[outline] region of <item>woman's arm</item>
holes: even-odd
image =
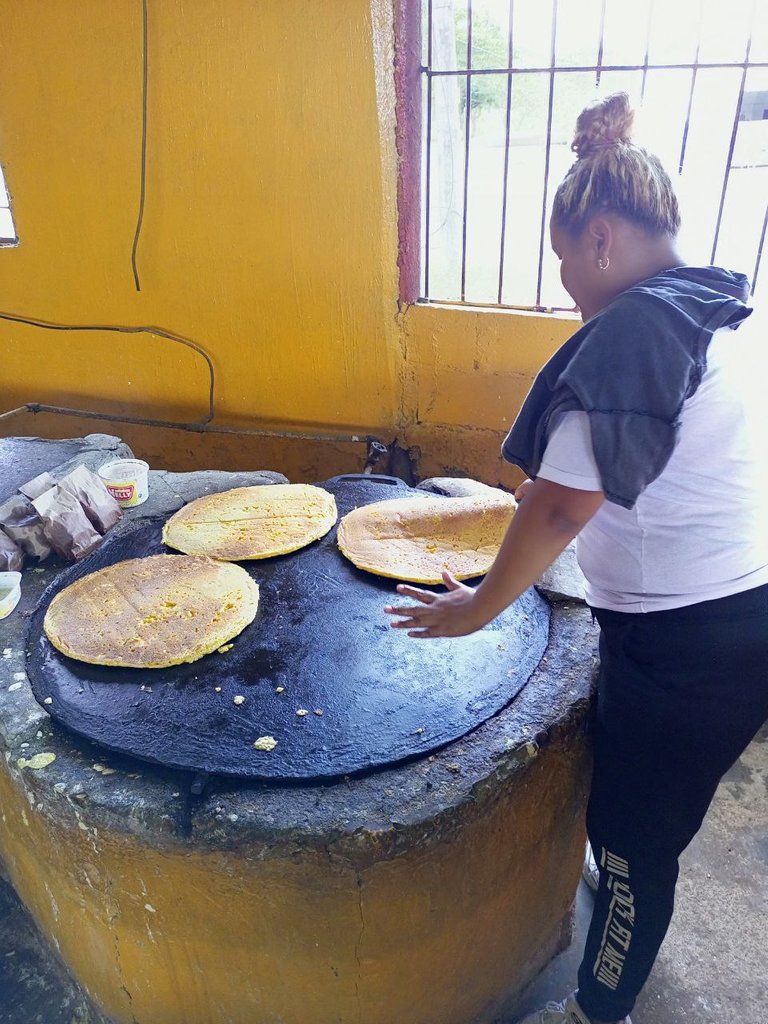
[[[604,500],[603,492],[577,490],[539,478],[530,487],[511,522],[494,563],[482,583],[476,588],[467,587],[445,572],[442,577],[449,592],[436,594],[403,584],[397,587],[398,593],[420,603],[407,606],[385,606],[385,612],[400,617],[391,623],[394,628],[409,629],[409,636],[423,638],[466,635],[483,627],[515,600],[539,577],[598,510]]]

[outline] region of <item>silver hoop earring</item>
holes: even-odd
[[[607,270],[610,265],[610,258],[608,257],[600,258],[598,261],[598,265],[599,269],[603,270]]]

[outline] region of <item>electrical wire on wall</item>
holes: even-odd
[[[151,334],[190,348],[204,359],[207,365],[209,377],[208,398],[208,412],[196,423],[203,425],[210,422],[214,416],[215,376],[212,359],[202,346],[189,339],[156,326],[136,326],[77,324],[66,324],[27,317],[17,314],[0,311],[0,319],[51,330],[66,331],[102,331],[129,334]]]
[[[156,326],[130,326],[106,324],[66,324],[0,311],[0,320],[56,331],[100,331],[127,334],[150,334],[188,347],[205,360],[209,375],[207,413],[195,421],[164,420],[144,417],[121,415],[95,410],[86,410],[28,401],[18,408],[0,412],[0,422],[28,412],[33,414],[46,413],[149,426],[164,427],[206,433],[234,434],[334,442],[369,442],[369,459],[372,445],[381,445],[378,440],[368,435],[315,433],[217,426],[213,426],[215,390],[215,374],[212,359],[205,349],[195,341]],[[142,135],[139,209],[131,256],[132,269],[136,290],[141,291],[137,260],[137,253],[143,221],[146,190],[147,127],[148,109],[148,0],[142,0],[143,37],[142,42],[143,81],[142,94]]]
[[[201,433],[214,433],[318,441],[349,442],[379,442],[372,435],[350,434],[328,434],[320,432],[278,431],[265,429],[215,426],[211,422],[214,417],[215,375],[212,359],[203,347],[192,340],[155,326],[136,326],[77,324],[64,324],[0,311],[0,319],[50,330],[67,331],[103,331],[130,334],[144,333],[154,335],[190,348],[205,360],[209,373],[208,404],[207,413],[199,419],[191,422],[122,415],[95,410],[86,410],[52,405],[36,402],[28,402],[17,408],[0,412],[0,422],[28,412],[33,414],[48,413],[147,426],[186,430]]]
[[[142,58],[143,66],[142,109],[142,135],[140,181],[140,198],[138,216],[132,250],[131,263],[136,290],[141,291],[137,262],[137,250],[143,221],[146,187],[147,118],[148,112],[148,103],[147,99],[148,87],[148,0],[142,0],[143,30]]]

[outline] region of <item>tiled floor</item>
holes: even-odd
[[[768,1024],[768,730],[767,726],[723,781],[703,829],[684,856],[675,917],[657,963],[633,1014],[633,1024]],[[0,881],[0,1024],[109,1024],[78,991],[48,949],[9,887]],[[550,999],[559,998],[573,988],[590,911],[590,895],[582,883],[577,896],[576,932],[572,946],[552,963],[529,990],[524,1009],[534,1009]]]

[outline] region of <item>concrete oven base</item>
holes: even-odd
[[[89,996],[116,1021],[161,1024],[214,1021],[301,1024],[345,1022],[444,1024],[488,1024],[513,1007],[524,987],[562,946],[583,850],[579,789],[568,782],[574,748],[561,736],[505,782],[501,792],[428,821],[379,834],[361,829],[323,844],[266,836],[216,851],[183,843],[154,847],[104,826],[90,825],[87,806],[70,822],[53,820],[46,807],[25,807],[5,776],[0,781],[0,800],[4,808],[3,855],[14,887]],[[228,821],[239,802],[225,800]]]
[[[768,1000],[768,978],[764,973],[765,867],[768,848],[768,724],[724,778],[703,827],[681,859],[681,874],[673,920],[658,960],[632,1014],[639,1024],[690,1024],[694,1012],[702,1011],[708,1024],[759,1021]],[[0,1024],[109,1024],[66,974],[14,894],[0,879]],[[594,902],[591,893],[582,881],[577,892],[573,941],[565,952],[554,958],[525,992],[522,1004],[497,1024],[514,1024],[521,1014],[540,1009],[548,1000],[559,999],[573,989]],[[701,907],[716,908],[706,915],[706,927],[701,927]]]
[[[21,618],[16,615],[1,665],[0,736],[6,754],[0,763],[0,855],[11,883],[74,977],[98,1006],[118,1024],[489,1024],[513,1012],[525,986],[567,941],[584,842],[583,819],[589,768],[587,729],[597,633],[584,606],[566,602],[553,605],[550,645],[537,671],[515,702],[475,731],[428,758],[336,784],[299,787],[216,782],[199,798],[189,794],[190,776],[112,755],[60,729],[35,702],[25,678]],[[23,601],[29,610],[44,580],[28,573]],[[38,752],[56,753],[56,760],[39,771],[23,763]]]

